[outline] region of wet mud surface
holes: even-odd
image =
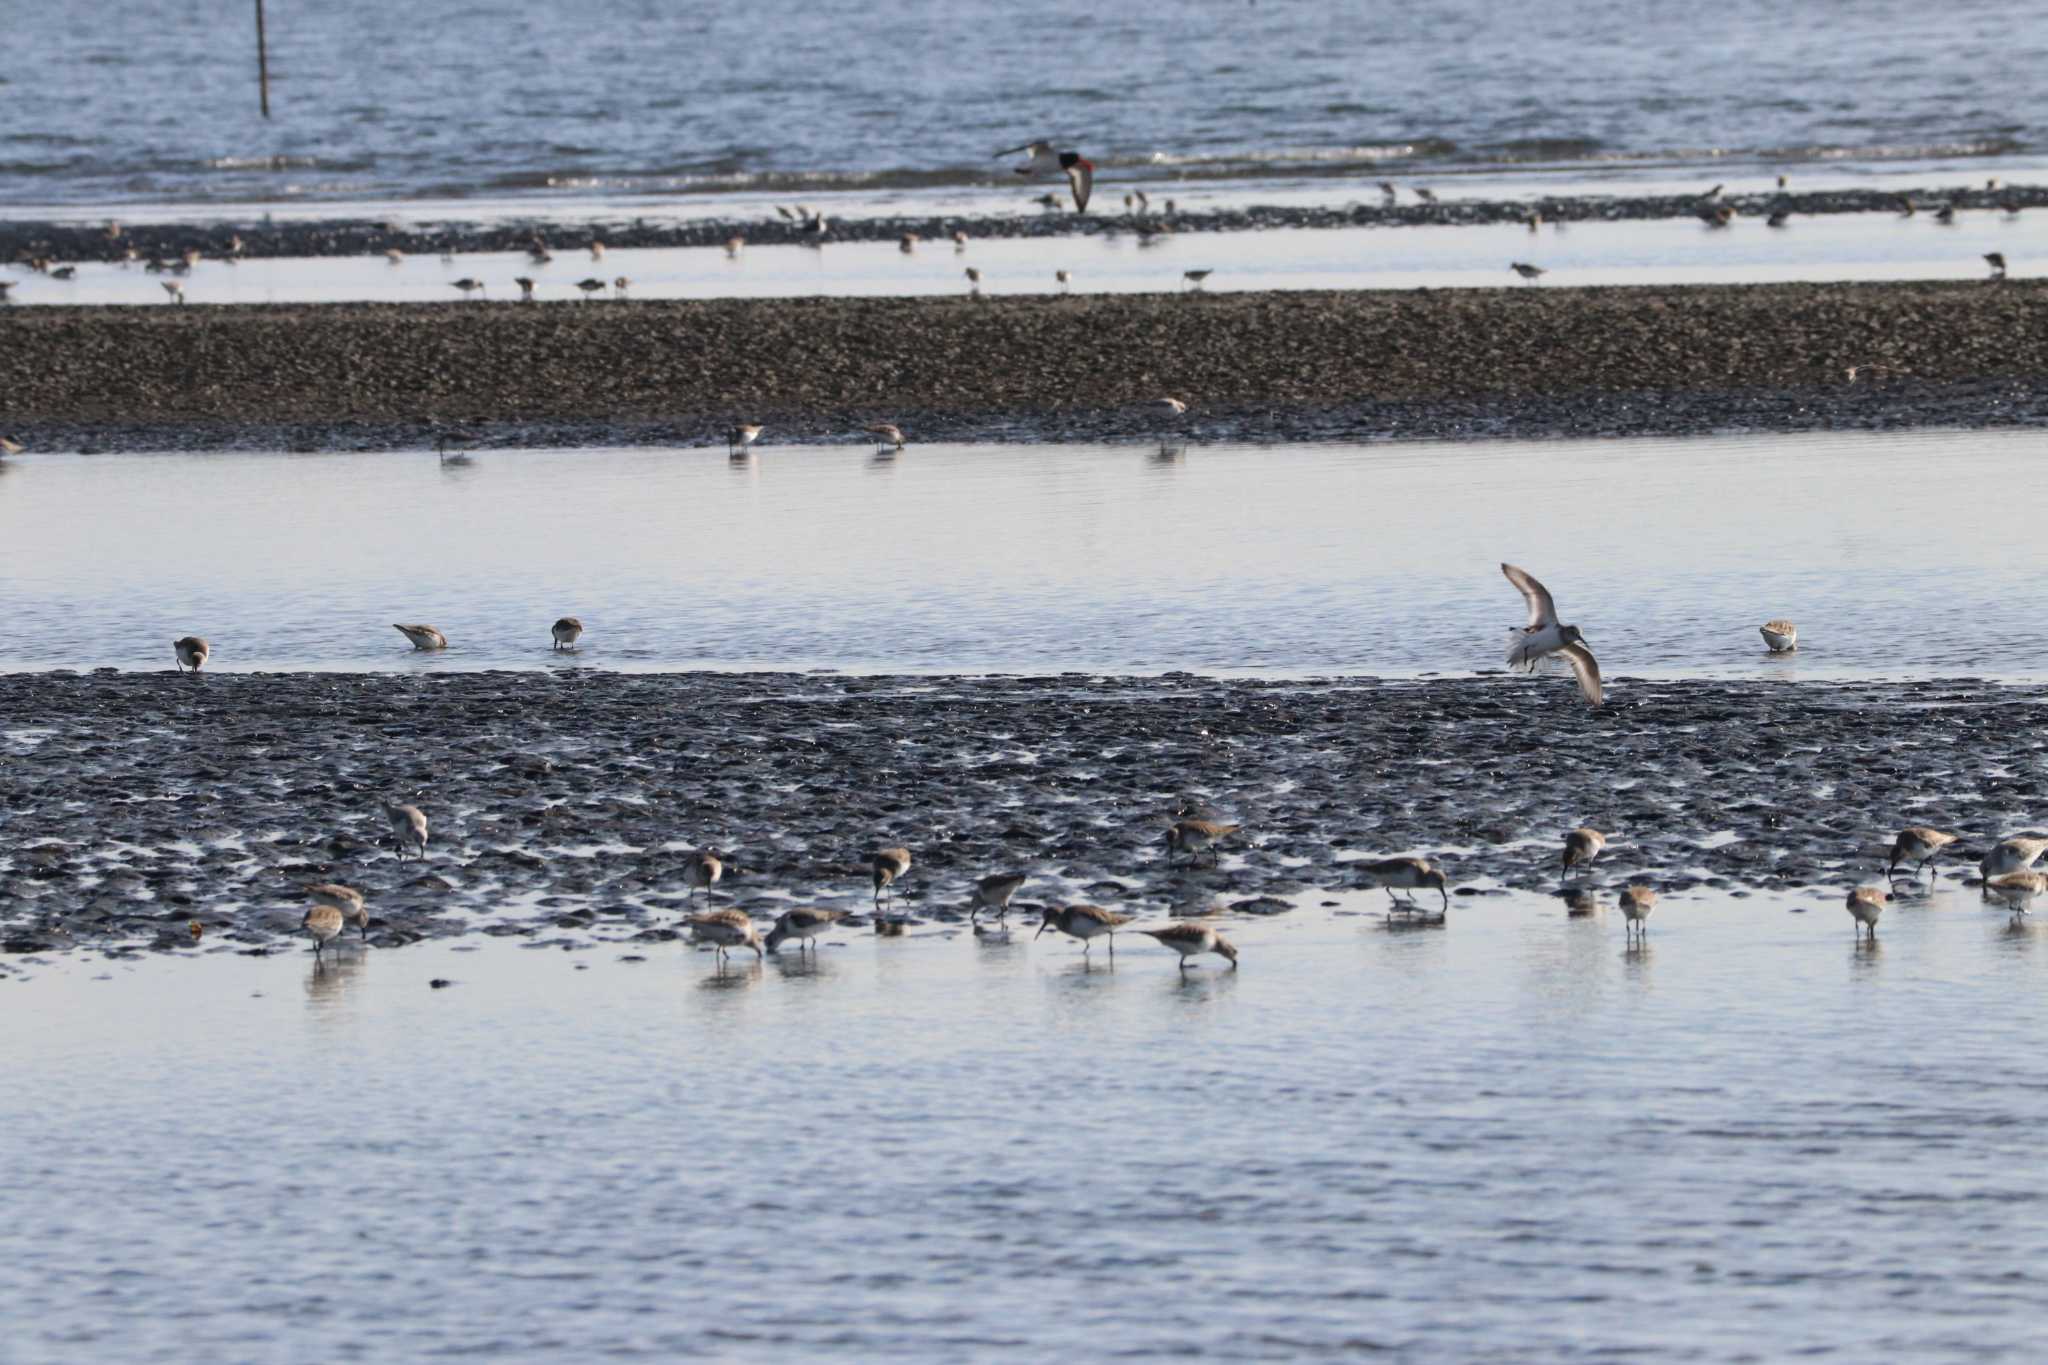
[[[2038,324],[2048,281],[1345,292],[996,298],[637,301],[602,305],[489,303],[0,309],[0,425],[32,449],[373,448],[430,444],[434,431],[456,426],[503,445],[718,444],[735,421],[766,422],[765,441],[854,439],[867,422],[895,421],[915,440],[1364,440],[2040,424],[2048,414],[2048,329]],[[1170,393],[1190,403],[1186,417],[1167,421],[1156,400]]]
[[[681,874],[689,850],[712,845],[730,860],[727,878],[695,908],[738,906],[766,925],[794,904],[869,910],[868,853],[900,843],[914,852],[893,908],[917,937],[966,933],[973,882],[996,870],[1030,873],[1011,920],[1030,932],[1033,907],[1079,900],[1145,914],[1291,914],[1361,885],[1354,861],[1409,852],[1438,858],[1451,876],[1453,920],[1508,888],[1556,890],[1562,832],[1584,822],[1610,834],[1591,881],[1606,901],[1629,879],[1672,893],[1810,889],[1827,897],[1883,875],[1883,849],[1899,826],[1928,823],[1963,835],[1943,875],[1955,879],[1997,838],[2037,829],[2048,690],[1960,680],[1877,684],[1612,681],[1608,706],[1591,712],[1561,679],[1226,681],[1191,676],[903,679],[784,674],[173,675],[7,674],[0,689],[0,981],[61,953],[302,952],[303,884],[339,880],[367,894],[370,951],[431,939],[508,936],[536,949],[634,954],[674,938],[691,902]],[[1166,827],[1189,812],[1243,823],[1212,868],[1168,861]],[[399,862],[381,811],[385,800],[417,801],[433,825],[425,859]]]

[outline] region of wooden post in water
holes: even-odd
[[[268,93],[267,52],[265,32],[264,0],[255,0],[256,37],[258,50],[260,102],[263,118],[271,118]]]

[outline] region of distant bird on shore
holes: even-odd
[[[1395,890],[1413,891],[1425,887],[1437,888],[1442,898],[1442,912],[1447,912],[1448,904],[1447,876],[1440,867],[1424,858],[1412,856],[1401,856],[1355,864],[1366,884],[1387,890],[1391,902],[1396,902]],[[1410,908],[1415,904],[1411,896],[1403,899]]]
[[[1149,197],[1146,192],[1141,189],[1137,189],[1133,191],[1139,214],[1149,213]]]
[[[1094,163],[1075,151],[1060,151],[1048,140],[1039,140],[995,153],[997,158],[1023,153],[1029,158],[1024,164],[1013,168],[1017,174],[1028,178],[1063,173],[1069,182],[1077,213],[1085,213],[1091,196],[1095,169]]]
[[[1876,936],[1876,927],[1885,904],[1889,898],[1885,892],[1875,887],[1856,887],[1849,891],[1845,905],[1857,928],[1858,937],[1862,937],[1866,933],[1873,942]]]
[[[1589,867],[1599,855],[1607,843],[1605,834],[1589,827],[1581,827],[1568,832],[1565,838],[1562,859],[1564,876],[1569,877],[1573,867]]]
[[[1958,836],[1929,827],[1908,827],[1897,834],[1890,849],[1887,875],[1896,878],[1900,864],[1911,861],[1915,863],[1914,874],[1915,878],[1932,863],[1943,850],[1957,841]]]
[[[160,281],[161,288],[166,292],[168,302],[175,305],[182,305],[185,301],[183,285],[177,281]]]
[[[572,616],[564,616],[552,624],[551,631],[552,648],[557,651],[573,648],[585,628],[579,618]]]
[[[1071,272],[1066,269],[1056,269],[1055,274],[1055,279],[1062,292],[1067,292],[1071,285]]]
[[[614,278],[612,282],[612,289],[615,298],[623,298],[631,283],[630,278],[623,274]]]
[[[714,911],[691,917],[685,923],[692,933],[693,941],[710,943],[715,947],[721,964],[729,957],[729,949],[735,947],[750,947],[757,953],[757,959],[765,959],[763,944],[749,914],[736,908]]]
[[[686,894],[693,897],[696,891],[701,889],[708,895],[722,878],[725,867],[724,859],[714,850],[707,849],[690,852],[683,862],[682,879],[686,887]]]
[[[2007,274],[2007,262],[2002,252],[1995,251],[1982,254],[1982,259],[1992,268],[1992,279],[2003,280]]]
[[[0,456],[9,456],[21,454],[26,449],[23,444],[8,437],[0,436]]]
[[[727,431],[729,454],[734,455],[742,454],[758,440],[764,428],[761,424],[739,424]]]
[[[534,301],[535,282],[531,277],[515,277],[514,283],[520,288],[523,302],[530,302]]]
[[[1845,382],[1852,385],[1856,383],[1864,376],[1886,376],[1909,373],[1896,367],[1878,364],[1864,363],[1847,367],[1845,371]]]
[[[978,881],[970,912],[971,921],[978,921],[978,914],[986,910],[1005,923],[1011,898],[1029,880],[1025,873],[1004,873],[983,877]]]
[[[436,432],[434,440],[434,447],[441,464],[449,466],[463,466],[471,463],[469,456],[462,452],[475,446],[482,439],[474,433],[460,430]],[[458,452],[452,455],[448,453],[452,446]]]
[[[551,253],[544,242],[536,236],[532,241],[527,252],[529,257],[535,264],[544,265],[550,263],[553,258]]]
[[[1415,186],[1412,191],[1422,203],[1432,205],[1438,202],[1436,194],[1428,188],[1420,186]]]
[[[1532,264],[1521,262],[1515,262],[1510,265],[1511,270],[1523,279],[1532,283],[1548,272],[1543,268]]]
[[[1063,201],[1055,194],[1051,192],[1045,192],[1032,201],[1045,210],[1052,211],[1060,209],[1063,205]]]
[[[1773,210],[1766,219],[1766,226],[1770,228],[1781,229],[1787,226],[1791,213],[1789,209],[1779,208]]]
[[[729,259],[739,259],[746,245],[744,237],[736,235],[727,239],[724,246],[725,253]]]
[[[387,247],[383,253],[388,263],[395,266],[401,264],[405,258],[405,253],[398,247]]]
[[[402,861],[408,854],[415,858],[423,857],[428,842],[429,830],[427,817],[418,806],[404,803],[386,804],[385,813]]]
[[[465,277],[451,282],[451,286],[459,290],[466,298],[475,293],[483,292],[486,287],[483,282],[473,277]]]
[[[403,634],[412,644],[416,651],[440,650],[447,648],[448,642],[444,634],[433,626],[422,624],[394,624],[394,628]]]
[[[798,940],[800,955],[808,945],[815,952],[815,937],[848,917],[848,912],[841,910],[828,910],[809,907],[801,907],[782,912],[764,941],[767,952],[777,952],[781,943],[792,937]]]
[[[1530,672],[1543,657],[1560,653],[1570,665],[1584,696],[1594,707],[1601,704],[1603,692],[1598,666],[1577,626],[1559,623],[1553,597],[1539,581],[1519,567],[1502,563],[1502,572],[1524,597],[1529,613],[1529,624],[1516,635],[1507,656],[1508,666]]]
[[[798,229],[800,238],[806,245],[819,246],[829,233],[829,222],[822,213],[811,215],[808,210],[804,210],[805,216]]]
[[[1630,885],[1620,893],[1618,904],[1625,919],[1625,930],[1630,938],[1639,938],[1646,936],[1647,920],[1658,900],[1658,893],[1653,888],[1642,885]]]
[[[1205,849],[1210,850],[1212,866],[1221,858],[1215,846],[1223,840],[1241,831],[1242,825],[1206,819],[1186,819],[1176,822],[1167,829],[1164,840],[1169,864],[1176,852],[1188,854],[1190,866],[1198,861],[1200,852]]]
[[[589,253],[593,261],[602,260],[606,254],[606,244],[600,240],[593,240],[589,245]]]
[[[1725,186],[1721,183],[1717,183],[1698,197],[1704,201],[1713,201],[1719,199]]]
[[[1934,215],[1937,222],[1946,225],[1953,225],[1956,214],[1954,203],[1945,203]]]
[[[1523,216],[1522,221],[1531,233],[1537,232],[1541,227],[1543,220],[1540,210],[1533,209]]]
[[[204,637],[188,636],[174,641],[174,654],[178,668],[181,673],[188,669],[197,674],[210,657],[210,644]]]
[[[956,229],[950,234],[956,254],[965,251],[969,242],[968,234],[962,229]]]
[[[901,253],[906,255],[913,254],[917,245],[921,239],[918,233],[906,232],[899,236],[898,246]]]
[[[1229,960],[1233,971],[1239,966],[1237,949],[1211,925],[1192,922],[1181,922],[1158,929],[1142,929],[1134,931],[1153,938],[1162,945],[1180,954],[1179,969],[1184,972],[1189,969],[1190,959],[1210,951]]]
[[[53,268],[49,272],[50,276],[55,279],[68,281],[76,277],[76,266],[65,265]]]
[[[907,848],[895,847],[880,850],[872,854],[869,860],[876,904],[880,904],[885,891],[893,898],[893,883],[908,872],[912,864],[911,852]]]
[[[1398,195],[1397,187],[1391,182],[1383,180],[1376,182],[1386,204],[1391,205],[1397,201]]]
[[[1900,195],[1896,198],[1895,202],[1901,217],[1911,217],[1917,213],[1917,207],[1913,199],[1909,196]]]
[[[607,286],[603,280],[593,277],[587,277],[575,283],[576,287],[583,293],[587,302],[595,293],[602,292]]]
[[[2013,872],[1986,879],[1982,885],[1982,895],[2006,905],[2017,916],[2026,914],[2033,899],[2048,892],[2048,875],[2037,872]]]
[[[781,205],[774,206],[776,214],[783,219],[787,221],[797,221],[797,216],[789,207]]]
[[[875,437],[878,448],[891,448],[901,450],[905,444],[905,438],[900,428],[893,424],[883,423],[868,426],[863,430]]]
[[[10,293],[16,282],[10,281],[0,280],[0,303],[8,302]]]
[[[1079,904],[1060,908],[1048,907],[1044,910],[1040,927],[1034,938],[1041,936],[1050,927],[1083,943],[1084,955],[1088,953],[1092,937],[1108,936],[1110,957],[1114,957],[1114,935],[1116,928],[1129,922],[1133,916],[1113,912],[1098,906]]]
[[[969,281],[971,294],[978,295],[982,281],[982,273],[977,267],[967,267],[964,271],[965,278]]]
[[[1795,652],[1797,645],[1797,626],[1792,621],[1782,618],[1776,618],[1765,623],[1758,628],[1771,653]]]
[[[1784,190],[1788,188],[1789,181],[1787,175],[1783,174],[1779,174],[1776,178],[1776,187],[1780,190]]]
[[[1212,268],[1185,270],[1182,277],[1188,289],[1195,290],[1201,290],[1207,278],[1214,273]]]
[[[319,958],[326,944],[340,934],[344,923],[341,911],[331,905],[319,904],[309,908],[301,920],[301,927],[315,942],[316,960]]]

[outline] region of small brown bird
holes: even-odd
[[[986,908],[999,920],[1006,922],[1007,911],[1012,897],[1028,880],[1025,873],[1005,873],[983,877],[977,884],[971,911],[971,922],[978,922],[978,914]]]
[[[727,239],[724,246],[725,252],[729,259],[739,259],[745,247],[745,241],[744,237],[736,235]]]
[[[906,443],[901,429],[893,424],[882,423],[868,426],[863,429],[875,437],[878,448],[889,448],[902,449]]]
[[[584,629],[583,624],[578,617],[564,616],[556,621],[551,628],[552,648],[556,651],[573,648]]]
[[[907,848],[895,847],[875,851],[870,858],[875,904],[880,905],[885,890],[889,890],[892,899],[894,881],[906,874],[912,864],[912,854]]]
[[[25,448],[23,444],[8,437],[0,436],[0,455],[18,455],[24,452]]]
[[[483,282],[472,277],[465,277],[451,282],[451,286],[461,291],[466,298],[473,294],[485,291],[486,287]]]
[[[1187,270],[1183,272],[1183,279],[1190,290],[1200,290],[1203,286],[1205,281],[1214,273],[1212,267],[1203,269]]]
[[[1205,819],[1186,819],[1174,823],[1165,833],[1165,845],[1170,863],[1175,852],[1187,852],[1191,865],[1196,862],[1200,851],[1206,849],[1210,850],[1213,866],[1221,857],[1214,846],[1225,838],[1240,831],[1242,825]]]
[[[210,644],[204,637],[188,636],[174,641],[174,654],[180,673],[188,669],[197,674],[210,657]]]
[[[1089,952],[1089,941],[1096,936],[1108,936],[1110,957],[1114,957],[1114,933],[1117,927],[1130,922],[1132,916],[1116,913],[1094,905],[1073,905],[1062,908],[1047,907],[1044,911],[1041,925],[1034,938],[1041,936],[1047,928],[1054,928],[1084,944],[1084,956]]]
[[[405,253],[397,247],[387,247],[383,253],[389,264],[394,265],[401,264],[405,258]]]
[[[173,280],[160,282],[162,288],[168,297],[167,301],[172,304],[181,305],[185,302],[184,289],[180,282]]]
[[[1229,960],[1234,971],[1238,965],[1237,949],[1212,926],[1191,922],[1181,922],[1159,929],[1145,929],[1136,931],[1152,937],[1161,944],[1180,953],[1179,969],[1184,972],[1188,969],[1190,959],[1210,951]]]
[[[1982,259],[1989,264],[1992,270],[1992,279],[2005,279],[2007,272],[2007,262],[2002,252],[1995,252],[1984,253]]]
[[[582,291],[587,300],[596,293],[601,292],[607,287],[603,280],[593,277],[588,277],[577,282],[575,287]]]
[[[1396,889],[1412,891],[1424,887],[1432,887],[1438,890],[1442,899],[1440,914],[1448,912],[1448,878],[1441,868],[1423,858],[1411,856],[1370,861],[1358,866],[1362,876],[1371,884],[1387,890],[1391,903],[1399,903],[1394,894]],[[1413,899],[1405,898],[1408,914],[1415,910]]]
[[[343,927],[342,912],[331,905],[321,904],[308,908],[301,922],[301,928],[313,938],[316,948],[316,961],[320,956],[326,943],[339,935]]]
[[[534,300],[535,281],[530,277],[515,277],[514,283],[520,288],[523,302],[530,302]]]
[[[2016,916],[2025,914],[2036,897],[2048,892],[2048,874],[2027,871],[2002,874],[1983,881],[1982,893],[1985,898],[1997,900],[2011,909]]]
[[[693,897],[697,889],[703,889],[708,894],[722,877],[724,869],[724,862],[715,850],[692,851],[684,861],[682,876],[689,896]]]
[[[749,915],[740,909],[724,909],[694,916],[684,922],[695,942],[710,942],[715,946],[721,965],[729,956],[728,948],[736,947],[750,947],[757,953],[757,960],[765,960],[764,945]]]
[[[1651,887],[1640,885],[1627,886],[1620,894],[1619,906],[1625,918],[1625,929],[1631,937],[1640,938],[1646,934],[1646,922],[1658,899],[1658,893]]]
[[[969,281],[971,293],[978,294],[982,281],[982,273],[978,268],[969,267],[964,270],[965,277]]]
[[[1783,653],[1797,651],[1797,625],[1787,618],[1775,618],[1758,627],[1770,653]]]
[[[589,250],[590,256],[594,261],[603,259],[606,253],[606,244],[600,240],[594,240],[590,243]]]
[[[358,927],[361,936],[366,942],[368,917],[363,894],[356,889],[337,883],[308,884],[303,890],[315,902],[301,926],[314,930],[317,941],[323,942],[339,933],[344,925],[351,923]],[[311,922],[317,918],[324,921],[323,909],[333,915],[333,930],[322,935]]]
[[[395,839],[401,861],[409,853],[416,858],[423,857],[428,841],[428,821],[423,811],[416,805],[393,803],[386,806],[386,818]]]
[[[1564,872],[1567,877],[1575,866],[1590,866],[1604,848],[1608,839],[1603,833],[1589,827],[1580,827],[1569,832],[1565,837],[1562,859]]]
[[[798,940],[800,955],[808,945],[815,952],[815,937],[847,917],[847,911],[803,907],[790,910],[780,915],[764,941],[767,952],[777,952],[781,943],[792,937]]]
[[[401,632],[412,644],[416,651],[428,651],[445,649],[449,646],[446,636],[433,626],[424,624],[402,624],[394,623],[394,628]]]
[[[1899,832],[1892,845],[1889,856],[1888,875],[1895,878],[1900,865],[1905,862],[1915,862],[1914,877],[1927,868],[1945,848],[1957,841],[1958,836],[1928,827],[1908,827]]]
[[[1523,262],[1513,262],[1509,268],[1524,280],[1532,283],[1548,272],[1545,268]]]
[[[1866,932],[1874,942],[1878,920],[1889,897],[1884,891],[1873,887],[1856,887],[1848,893],[1845,904],[1856,925],[1859,938]]]
[[[968,244],[968,236],[963,229],[956,229],[952,232],[951,237],[956,253],[964,252]]]
[[[918,233],[906,232],[899,236],[898,244],[900,252],[907,255],[913,253],[921,238]]]

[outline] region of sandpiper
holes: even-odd
[[[739,259],[745,247],[745,239],[741,236],[735,235],[727,239],[724,245],[725,254],[731,259]]]
[[[976,267],[967,267],[964,271],[965,278],[969,281],[971,294],[979,294],[982,278],[982,272]]]
[[[1116,913],[1101,907],[1083,904],[1063,907],[1048,907],[1044,910],[1041,925],[1034,938],[1041,936],[1047,928],[1054,928],[1084,944],[1084,956],[1089,950],[1089,940],[1097,936],[1108,935],[1110,957],[1114,957],[1114,933],[1117,927],[1130,922],[1132,916]]]
[[[1523,223],[1531,233],[1537,232],[1541,227],[1543,220],[1540,210],[1532,210],[1523,216]]]
[[[1139,214],[1149,213],[1149,196],[1140,188],[1134,191]]]
[[[455,466],[471,464],[470,456],[461,452],[474,446],[482,439],[476,433],[459,430],[435,432],[434,447],[441,464]],[[448,452],[452,446],[457,452],[451,456]]]
[[[404,261],[406,254],[398,247],[387,247],[383,253],[389,264],[398,265]]]
[[[847,911],[803,907],[789,910],[779,916],[765,940],[765,946],[768,952],[779,952],[779,944],[790,938],[797,938],[800,954],[808,946],[815,950],[814,938],[847,917]]]
[[[305,886],[304,891],[314,902],[314,909],[309,911],[308,918],[325,908],[335,914],[335,929],[322,937],[330,938],[340,931],[343,924],[354,924],[359,930],[359,935],[366,941],[368,918],[364,896],[359,890],[337,883],[318,883]]]
[[[1782,618],[1774,618],[1759,627],[1760,633],[1771,653],[1795,652],[1797,645],[1797,628],[1795,622]]]
[[[1443,898],[1440,913],[1447,913],[1448,905],[1447,877],[1441,868],[1421,857],[1402,856],[1372,861],[1357,865],[1367,883],[1387,890],[1391,902],[1398,902],[1393,892],[1397,889],[1412,891],[1424,887],[1435,887]],[[1411,908],[1414,902],[1411,897],[1402,898]]]
[[[1766,217],[1766,226],[1775,229],[1781,229],[1787,226],[1791,213],[1790,209],[1779,208],[1774,210]]]
[[[533,302],[535,297],[535,280],[530,277],[515,277],[514,283],[521,289],[521,302]]]
[[[1007,912],[1012,897],[1028,880],[1027,875],[1021,872],[996,874],[984,877],[977,883],[970,916],[971,922],[978,922],[978,914],[986,908],[999,920],[1006,922]]]
[[[1520,567],[1502,563],[1502,573],[1523,595],[1529,611],[1529,625],[1516,636],[1507,656],[1508,666],[1532,672],[1538,660],[1552,653],[1562,654],[1571,667],[1583,694],[1592,705],[1600,706],[1603,694],[1599,668],[1578,627],[1559,623],[1552,594],[1537,580]]]
[[[1077,212],[1085,213],[1091,195],[1095,168],[1093,163],[1076,151],[1060,151],[1048,140],[1039,140],[996,153],[997,158],[1024,153],[1029,159],[1022,165],[1014,168],[1016,173],[1027,178],[1058,173],[1064,174],[1070,186]]]
[[[1414,186],[1413,192],[1421,202],[1433,205],[1438,202],[1436,194],[1428,188],[1420,186]]]
[[[1901,863],[1915,862],[1915,877],[1937,858],[1941,851],[1957,841],[1958,836],[1928,827],[1909,827],[1900,831],[1892,844],[1889,857],[1888,874],[1895,879]]]
[[[188,636],[174,641],[174,654],[180,673],[189,668],[196,675],[210,657],[210,644],[204,637]]]
[[[1056,269],[1055,274],[1055,279],[1062,292],[1066,292],[1070,289],[1072,277],[1070,271],[1066,269]]]
[[[343,920],[342,912],[330,905],[314,905],[307,910],[301,921],[301,928],[311,936],[315,943],[316,959],[319,957],[326,943],[336,937],[342,930]]]
[[[1568,878],[1573,867],[1580,866],[1590,866],[1608,843],[1605,834],[1589,827],[1581,827],[1568,832],[1565,837],[1562,858],[1564,874]]]
[[[1857,927],[1858,936],[1862,937],[1866,931],[1873,942],[1876,936],[1876,926],[1885,904],[1889,898],[1884,891],[1873,887],[1856,887],[1848,892],[1845,904]]]
[[[682,877],[687,889],[686,895],[693,898],[696,891],[702,889],[708,894],[722,877],[724,869],[724,862],[715,850],[696,850],[687,855],[683,864]]]
[[[902,430],[893,424],[881,423],[868,426],[863,430],[875,437],[878,448],[889,448],[902,449],[906,443]]]
[[[743,453],[758,440],[763,430],[762,424],[739,424],[728,430],[727,434],[728,440],[729,454],[738,454]]]
[[[900,253],[908,255],[913,254],[918,243],[921,239],[918,233],[906,232],[899,236],[898,245]]]
[[[964,252],[968,244],[968,234],[962,229],[955,229],[950,236],[956,253]]]
[[[1713,201],[1718,199],[1725,187],[1723,183],[1718,183],[1699,196],[1702,201]]]
[[[1979,861],[1980,875],[1987,880],[2006,873],[2029,870],[2048,848],[2048,839],[2019,836],[2002,840]]]
[[[404,624],[394,623],[394,628],[401,632],[411,643],[416,651],[440,650],[447,648],[448,642],[444,634],[431,625],[421,624]]]
[[[1154,401],[1155,405],[1164,410],[1167,415],[1177,417],[1185,414],[1189,405],[1185,401],[1173,396],[1164,396]]]
[[[1510,264],[1510,269],[1526,281],[1533,282],[1546,273],[1544,268],[1532,264],[1521,262],[1515,262]]]
[[[2007,273],[2007,262],[2002,252],[1995,252],[1984,253],[1982,259],[1992,268],[1992,279],[2004,279]]]
[[[1193,922],[1180,922],[1158,929],[1142,929],[1137,931],[1153,938],[1161,944],[1178,952],[1180,956],[1179,969],[1184,972],[1188,969],[1190,959],[1210,951],[1229,960],[1234,971],[1238,965],[1237,949],[1212,926]]]
[[[1625,930],[1630,937],[1641,937],[1646,934],[1647,920],[1658,899],[1658,893],[1650,887],[1641,885],[1632,885],[1623,889],[1617,902],[1625,918]]]
[[[877,851],[869,857],[875,901],[879,906],[885,890],[889,890],[893,899],[892,883],[897,879],[906,874],[912,864],[912,854],[907,848],[893,847]]]
[[[600,240],[593,240],[590,244],[588,250],[593,261],[602,260],[607,252],[606,244]]]
[[[594,277],[587,277],[577,282],[575,286],[585,295],[586,301],[595,294],[602,291],[607,287],[605,281]]]
[[[799,239],[803,244],[815,247],[821,246],[825,237],[829,234],[829,222],[823,214],[811,215],[808,210],[803,210],[806,215],[798,229]]]
[[[1200,290],[1206,280],[1213,272],[1213,268],[1185,270],[1182,277],[1188,289],[1195,290]]]
[[[1221,857],[1214,846],[1222,840],[1242,830],[1241,824],[1220,822],[1207,819],[1187,819],[1176,822],[1166,831],[1165,842],[1169,864],[1175,851],[1188,853],[1190,865],[1196,862],[1200,851],[1207,848],[1211,853],[1213,866]]]
[[[472,294],[484,291],[486,287],[483,282],[472,277],[465,277],[451,282],[451,286],[461,291],[466,298]]]
[[[54,268],[49,272],[52,278],[60,280],[72,280],[76,274],[76,266],[65,265]]]
[[[578,617],[564,616],[556,621],[551,628],[552,648],[557,651],[573,648],[584,629],[583,624]]]
[[[720,963],[726,961],[731,947],[752,947],[760,960],[765,957],[762,941],[749,915],[740,909],[725,909],[693,916],[684,922],[695,942],[708,942],[716,946]]]
[[[168,297],[168,302],[173,304],[182,305],[185,301],[183,286],[179,281],[160,281],[161,287]]]
[[[543,240],[536,236],[531,240],[527,253],[534,263],[544,265],[550,263],[553,258],[551,253]]]
[[[1397,187],[1391,182],[1382,180],[1376,183],[1385,202],[1391,204],[1397,201],[1398,195]]]
[[[418,806],[404,803],[390,803],[385,808],[386,817],[396,843],[398,855],[401,861],[409,854],[415,858],[423,858],[428,841],[428,823],[426,815]]]
[[[2048,891],[2048,874],[2026,871],[2009,873],[1987,879],[1983,884],[1983,896],[2003,903],[2017,915],[2025,915],[2033,899]]]
[[[0,280],[0,303],[8,302],[10,292],[15,285],[15,281],[10,281]]]
[[[1953,203],[1946,203],[1933,215],[1937,221],[1945,225],[1954,225],[1956,211]]]

